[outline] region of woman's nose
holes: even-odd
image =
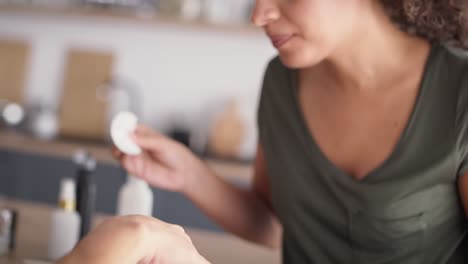
[[[280,12],[276,3],[274,2],[277,0],[256,0],[254,8],[252,12],[251,18],[251,22],[255,25],[259,27],[263,27],[276,20],[280,18]]]

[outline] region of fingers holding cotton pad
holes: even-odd
[[[110,132],[112,140],[116,147],[121,151],[126,154],[131,155],[138,155],[142,153],[142,149],[135,143],[131,137],[131,134],[136,130],[138,123],[138,119],[134,113],[128,112],[119,112],[113,119],[111,123],[111,127]]]

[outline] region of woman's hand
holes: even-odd
[[[85,263],[94,264],[108,263],[125,264],[209,264],[197,251],[188,236],[180,226],[168,224],[153,218],[141,216],[126,216],[112,218],[104,222],[80,242],[72,252],[58,263],[65,264]]]
[[[140,125],[132,136],[136,144],[142,148],[143,153],[137,156],[126,155],[114,148],[113,153],[116,158],[120,161],[122,165],[129,173],[146,181],[152,186],[172,191],[184,192],[198,175],[205,173],[207,169],[203,162],[199,159],[187,148],[183,145],[156,132],[144,126]]]

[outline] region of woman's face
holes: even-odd
[[[318,63],[327,57],[341,45],[345,45],[346,40],[351,38],[353,30],[357,24],[357,19],[364,0],[257,0],[252,15],[252,21],[255,25],[263,28],[277,50],[283,63],[288,66],[294,68],[300,68],[312,66]]]

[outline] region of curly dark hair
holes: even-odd
[[[380,0],[391,19],[403,30],[407,32],[421,37],[433,42],[442,42],[463,49],[468,50],[468,0]]]

